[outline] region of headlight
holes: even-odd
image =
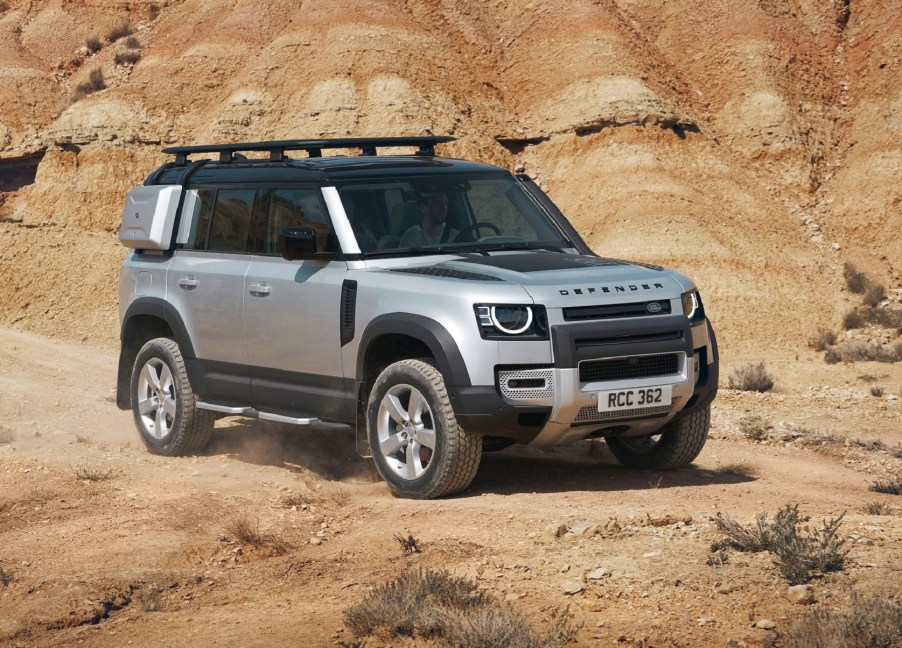
[[[482,337],[486,339],[506,339],[514,337],[520,339],[547,339],[547,320],[544,308],[540,306],[522,305],[475,305],[477,319]]]
[[[682,302],[683,312],[691,322],[697,322],[705,320],[704,308],[698,290],[682,294]]]

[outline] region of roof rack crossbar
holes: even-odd
[[[408,137],[352,138],[293,140],[170,147],[163,149],[163,152],[176,155],[175,166],[188,164],[190,155],[207,153],[218,154],[220,163],[228,163],[236,159],[245,159],[239,152],[259,151],[268,152],[270,161],[280,161],[284,159],[286,151],[303,150],[307,152],[308,157],[322,157],[322,149],[360,149],[361,156],[376,156],[378,148],[392,147],[397,148],[416,147],[415,156],[435,156],[435,145],[456,140],[451,136],[412,136]]]

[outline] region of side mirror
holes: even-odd
[[[297,260],[312,259],[331,260],[336,255],[332,253],[319,253],[317,249],[317,241],[315,228],[309,227],[286,227],[281,230],[278,237],[278,245],[281,256],[287,260]]]

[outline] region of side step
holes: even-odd
[[[259,411],[250,407],[231,407],[202,402],[197,402],[195,406],[199,409],[207,410],[229,415],[242,416],[283,423],[298,425],[312,425],[321,422],[320,419],[314,417],[308,418],[299,418]]]

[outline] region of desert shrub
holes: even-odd
[[[902,645],[902,603],[881,597],[862,599],[853,594],[850,609],[843,611],[833,609],[829,607],[818,607],[791,620],[785,638],[788,648],[888,648]]]
[[[873,385],[869,390],[871,395],[875,397],[882,397],[884,393],[883,389],[877,385]]]
[[[825,521],[823,527],[812,535],[804,535],[800,527],[809,521],[810,517],[802,516],[798,510],[798,505],[787,505],[776,513],[772,522],[768,522],[767,515],[763,513],[756,516],[755,524],[745,527],[720,513],[714,518],[715,527],[726,536],[725,540],[712,545],[712,551],[719,551],[728,548],[750,552],[766,551],[772,554],[783,577],[792,584],[804,583],[824,573],[842,570],[848,551],[843,548],[845,541],[838,537],[837,532],[844,516]]]
[[[93,54],[101,50],[102,48],[102,44],[100,40],[96,37],[92,36],[86,40],[85,44],[89,52]]]
[[[138,62],[142,55],[138,52],[129,51],[124,53],[117,53],[114,58],[114,64],[118,66],[126,64],[134,64]]]
[[[123,37],[131,35],[133,32],[132,28],[126,21],[115,26],[107,32],[106,39],[111,43]]]
[[[0,445],[12,443],[16,437],[12,431],[0,426]]]
[[[864,315],[867,322],[871,323],[884,328],[899,328],[902,324],[902,310],[895,310],[887,308],[875,308],[866,309]]]
[[[847,286],[850,291],[857,294],[864,293],[870,284],[869,280],[865,274],[857,270],[853,264],[845,261],[843,269],[843,275]]]
[[[126,39],[125,43],[125,47],[129,49],[140,49],[141,45],[140,41],[134,36],[131,36]]]
[[[750,363],[736,368],[730,376],[728,382],[728,388],[746,391],[765,392],[770,390],[774,385],[774,380],[767,371],[764,362]]]
[[[771,423],[763,417],[756,415],[749,415],[742,417],[739,421],[740,432],[747,438],[754,440],[763,440],[767,439],[769,430],[773,429]]]
[[[11,573],[7,571],[0,565],[0,586],[5,587],[11,583],[13,579]]]
[[[4,13],[5,12],[9,9],[9,6],[6,2],[0,1],[0,13]]]
[[[835,332],[821,328],[813,337],[809,339],[809,346],[818,352],[823,351],[836,343],[837,336],[836,336]]]
[[[864,305],[872,308],[877,306],[886,299],[886,292],[884,286],[880,285],[872,285],[867,290],[863,299]]]
[[[566,613],[556,615],[549,632],[543,636],[538,636],[525,619],[509,606],[498,602],[488,594],[478,589],[475,583],[452,575],[446,571],[426,570],[407,570],[397,578],[378,587],[359,603],[348,608],[344,616],[345,624],[358,637],[378,632],[397,637],[439,638],[444,646],[463,648],[488,648],[498,646],[522,646],[528,648],[557,648],[571,642],[580,628],[571,625],[572,617]]]
[[[877,344],[871,345],[861,342],[855,342],[838,345],[826,351],[824,357],[826,363],[833,364],[840,362],[872,361],[876,362],[893,363],[902,361],[902,342],[891,345],[883,345]]]
[[[225,530],[226,534],[242,544],[252,546],[258,549],[266,549],[274,555],[285,555],[290,549],[290,545],[275,535],[261,531],[257,522],[253,522],[247,517],[242,515],[235,518],[229,523]]]
[[[862,328],[865,324],[865,316],[857,309],[853,309],[845,314],[843,317],[842,324],[844,329],[849,330]]]
[[[74,94],[75,99],[79,99],[83,97],[103,89],[106,87],[102,70],[101,68],[96,68],[90,71],[88,81],[78,85]]]
[[[160,6],[156,3],[151,3],[148,8],[148,16],[149,20],[153,21],[159,16],[160,12]]]
[[[902,477],[898,477],[887,481],[877,481],[869,487],[869,490],[880,493],[896,495],[902,495]]]

